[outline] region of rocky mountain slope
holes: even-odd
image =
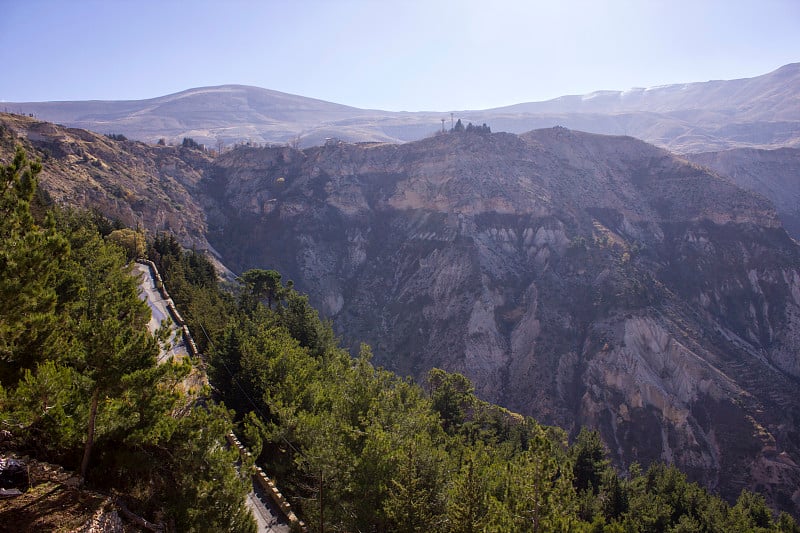
[[[783,148],[775,150],[736,149],[719,152],[692,154],[687,157],[692,161],[710,168],[734,181],[739,186],[762,195],[773,203],[782,222],[791,236],[800,242],[800,149]]]
[[[674,462],[696,479],[732,499],[744,486],[765,493],[772,505],[800,515],[800,248],[786,233],[772,205],[764,197],[744,191],[713,172],[630,137],[609,137],[553,128],[522,134],[452,133],[406,144],[334,143],[308,149],[240,147],[213,159],[200,151],[123,141],[14,116],[0,117],[1,158],[19,141],[44,159],[43,186],[59,202],[95,206],[152,230],[174,228],[187,244],[212,245],[235,272],[253,267],[278,269],[332,319],[347,344],[372,343],[378,364],[418,378],[434,365],[471,377],[483,398],[575,432],[582,424],[599,428],[619,466],[662,460]]]
[[[330,316],[347,342],[369,341],[375,348],[377,362],[400,373],[420,377],[433,365],[473,378],[482,397],[544,421],[574,430],[583,424],[600,428],[619,465],[669,460],[729,498],[745,486],[764,492],[775,506],[797,511],[800,505],[800,451],[798,433],[800,418],[800,250],[781,226],[771,204],[708,171],[633,138],[599,136],[557,128],[517,135],[448,134],[409,144],[339,144],[298,151],[287,148],[235,150],[217,159],[204,180],[205,192],[216,204],[209,212],[209,239],[234,270],[265,266],[281,271]]]
[[[10,161],[16,144],[21,144],[28,152],[41,158],[44,167],[39,182],[54,202],[64,205],[94,208],[130,227],[143,227],[151,231],[168,230],[176,234],[187,247],[209,248],[205,236],[205,216],[196,198],[196,188],[212,158],[201,151],[186,148],[149,145],[137,141],[117,140],[85,130],[68,128],[18,115],[0,114],[0,154]]]
[[[603,91],[487,110],[460,111],[455,114],[465,122],[486,123],[495,129],[517,133],[557,125],[597,133],[630,135],[677,152],[700,152],[741,147],[774,148],[800,145],[800,62],[757,77],[737,80],[668,85],[660,87],[622,91]],[[359,109],[254,87],[228,85],[192,89],[171,95],[139,101],[46,102],[6,103],[3,107],[12,112],[34,115],[45,120],[106,133],[121,133],[131,138],[153,142],[162,137],[175,143],[187,136],[211,146],[241,142],[270,143],[298,143],[303,146],[321,144],[328,136],[350,141],[379,141],[400,142],[420,139],[441,129],[443,117],[450,123],[450,112],[395,112]]]

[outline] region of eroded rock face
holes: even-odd
[[[694,478],[732,498],[745,486],[762,491],[776,506],[797,512],[800,505],[799,430],[800,417],[800,253],[767,202],[706,171],[634,139],[604,137],[555,128],[522,135],[445,135],[406,145],[337,144],[311,149],[239,149],[218,159],[204,182],[210,203],[210,240],[233,269],[277,268],[330,317],[347,343],[370,342],[380,365],[420,379],[433,365],[468,375],[483,398],[575,431],[583,424],[600,429],[618,465],[659,460],[677,463]]]

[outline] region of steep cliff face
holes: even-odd
[[[599,427],[618,464],[664,460],[675,462],[699,480],[732,498],[744,486],[762,491],[780,508],[800,509],[800,434],[800,249],[787,235],[768,202],[701,168],[632,138],[590,135],[557,128],[522,134],[449,134],[403,145],[338,143],[302,151],[287,149],[238,149],[217,159],[204,180],[210,240],[234,271],[254,267],[277,268],[309,294],[349,343],[370,342],[380,364],[404,374],[421,376],[434,365],[472,377],[482,397],[573,430],[584,424]]]

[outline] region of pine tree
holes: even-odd
[[[432,368],[427,375],[427,381],[430,391],[433,409],[438,412],[443,422],[445,429],[453,432],[464,424],[467,411],[474,405],[474,387],[468,378],[458,373],[449,373],[437,368]]]
[[[462,464],[460,471],[454,477],[449,495],[447,509],[448,526],[447,530],[454,533],[469,533],[486,530],[487,524],[487,515],[489,510],[487,485],[485,475],[485,464],[487,460],[485,451],[479,450],[468,450],[466,459]]]
[[[18,380],[25,369],[32,369],[48,349],[49,341],[58,330],[56,317],[54,313],[57,302],[56,286],[61,264],[68,256],[69,250],[66,240],[55,231],[53,219],[48,216],[43,227],[37,224],[31,212],[37,185],[37,176],[41,169],[41,164],[28,161],[24,151],[19,146],[10,165],[0,167],[0,303],[0,384],[12,384]]]
[[[281,275],[275,270],[252,269],[243,273],[239,280],[248,288],[250,296],[256,303],[266,299],[267,307],[271,309],[273,304],[283,296],[284,292],[284,288],[281,282]]]
[[[165,459],[166,465],[159,465],[167,470],[166,490],[164,495],[167,509],[173,523],[172,531],[225,531],[247,533],[255,533],[256,525],[244,500],[251,487],[251,483],[246,467],[239,473],[232,466],[238,455],[235,449],[227,449],[223,444],[224,435],[231,429],[230,415],[221,406],[209,405],[208,408],[197,407],[188,415],[178,420],[176,428],[167,441],[159,443],[160,447],[171,452]]]
[[[605,447],[598,432],[582,428],[572,449],[574,464],[573,469],[574,485],[577,490],[590,490],[596,494],[601,484],[604,471],[609,467],[609,462],[606,458]]]
[[[89,413],[83,457],[80,470],[81,479],[85,479],[95,438],[100,400],[121,397],[133,386],[151,387],[157,384],[135,379],[155,366],[158,352],[157,343],[146,328],[150,313],[147,304],[138,298],[138,286],[130,271],[130,266],[125,267],[125,259],[120,249],[103,242],[96,233],[85,230],[86,235],[77,236],[83,243],[80,249],[81,254],[74,266],[80,276],[79,298],[71,308],[72,327],[75,334],[70,363],[87,379]],[[156,380],[158,375],[150,373]]]

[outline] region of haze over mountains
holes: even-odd
[[[559,125],[588,132],[632,136],[679,153],[715,151],[741,147],[770,148],[800,145],[800,63],[793,63],[758,77],[736,80],[689,83],[623,91],[600,91],[580,96],[566,96],[543,102],[524,103],[495,109],[453,112],[455,117],[478,124],[487,123],[496,131],[520,133],[534,129]],[[153,99],[133,101],[94,101],[7,103],[3,106],[10,112],[33,114],[40,119],[103,133],[118,133],[134,139],[154,142],[161,137],[175,143],[188,136],[210,147],[243,142],[262,143],[291,143],[302,146],[321,145],[327,137],[352,142],[367,141],[402,142],[420,139],[450,126],[450,112],[396,112],[360,109],[260,88],[236,85],[192,89]]]

